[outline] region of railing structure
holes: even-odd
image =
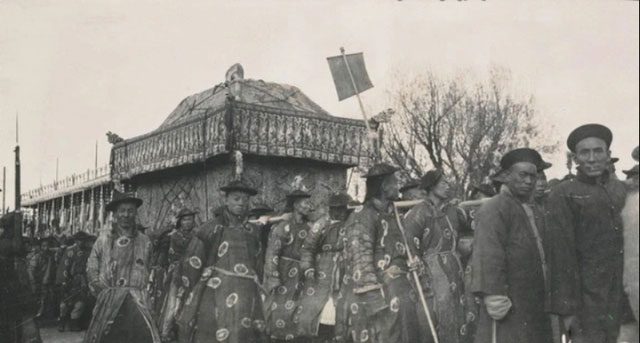
[[[72,234],[80,230],[90,232],[94,232],[102,227],[106,220],[105,204],[111,197],[113,186],[111,179],[110,166],[106,165],[95,169],[90,169],[83,173],[73,174],[53,183],[39,187],[22,194],[22,206],[30,209],[31,216],[25,231],[30,235],[45,236],[62,233]]]

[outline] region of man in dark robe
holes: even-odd
[[[62,298],[60,304],[59,327],[59,331],[64,331],[68,322],[70,331],[82,331],[82,325],[81,321],[85,312],[89,307],[91,299],[86,276],[86,264],[93,245],[92,236],[82,231],[80,231],[74,235],[74,239],[77,245],[73,245],[71,249],[66,249],[66,255],[63,273],[64,278]]]
[[[600,124],[588,124],[578,128],[571,133],[567,141],[567,146],[571,151],[578,170],[576,178],[561,183],[553,189],[548,199],[547,212],[548,233],[554,237],[549,240],[549,256],[551,268],[549,311],[564,316],[564,325],[574,342],[614,343],[619,330],[623,288],[622,283],[623,261],[623,236],[621,212],[625,202],[626,190],[624,183],[610,177],[609,172],[611,154],[609,148],[612,141],[612,132]]]
[[[538,170],[542,168],[542,159],[535,150],[525,148],[511,151],[503,156],[500,164],[502,188],[499,194],[486,201],[476,214],[475,239],[471,261],[472,271],[471,291],[481,299],[482,305],[479,314],[475,343],[499,342],[536,343],[552,342],[552,330],[548,315],[545,312],[545,257],[543,245],[544,222],[541,215],[529,203],[535,187]]]

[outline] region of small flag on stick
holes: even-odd
[[[361,93],[373,87],[366,70],[363,53],[358,53],[345,55],[343,47],[341,49],[342,55],[327,58],[332,76],[335,84],[339,100],[340,101]]]

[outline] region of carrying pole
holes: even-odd
[[[434,339],[434,343],[439,343],[439,340],[437,334],[426,299],[419,279],[417,271],[414,270],[411,272],[421,301],[424,312],[425,312],[430,330]],[[397,224],[403,238],[405,247],[409,261],[413,261],[414,257],[411,252],[406,236],[405,231],[400,218],[396,204],[394,201],[393,206],[394,212]]]

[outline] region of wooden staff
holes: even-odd
[[[430,330],[434,339],[434,343],[439,343],[439,342],[435,326],[431,317],[430,311],[416,270],[412,271],[413,278],[415,282],[424,311],[426,315]],[[394,202],[393,205],[394,212],[397,224],[403,238],[405,247],[409,261],[413,261],[414,259],[410,249],[403,225],[402,224],[398,211],[398,207],[396,206],[396,202]],[[418,203],[423,202],[420,200],[416,201],[412,201]],[[409,201],[405,201],[407,202],[402,203],[409,203]]]

